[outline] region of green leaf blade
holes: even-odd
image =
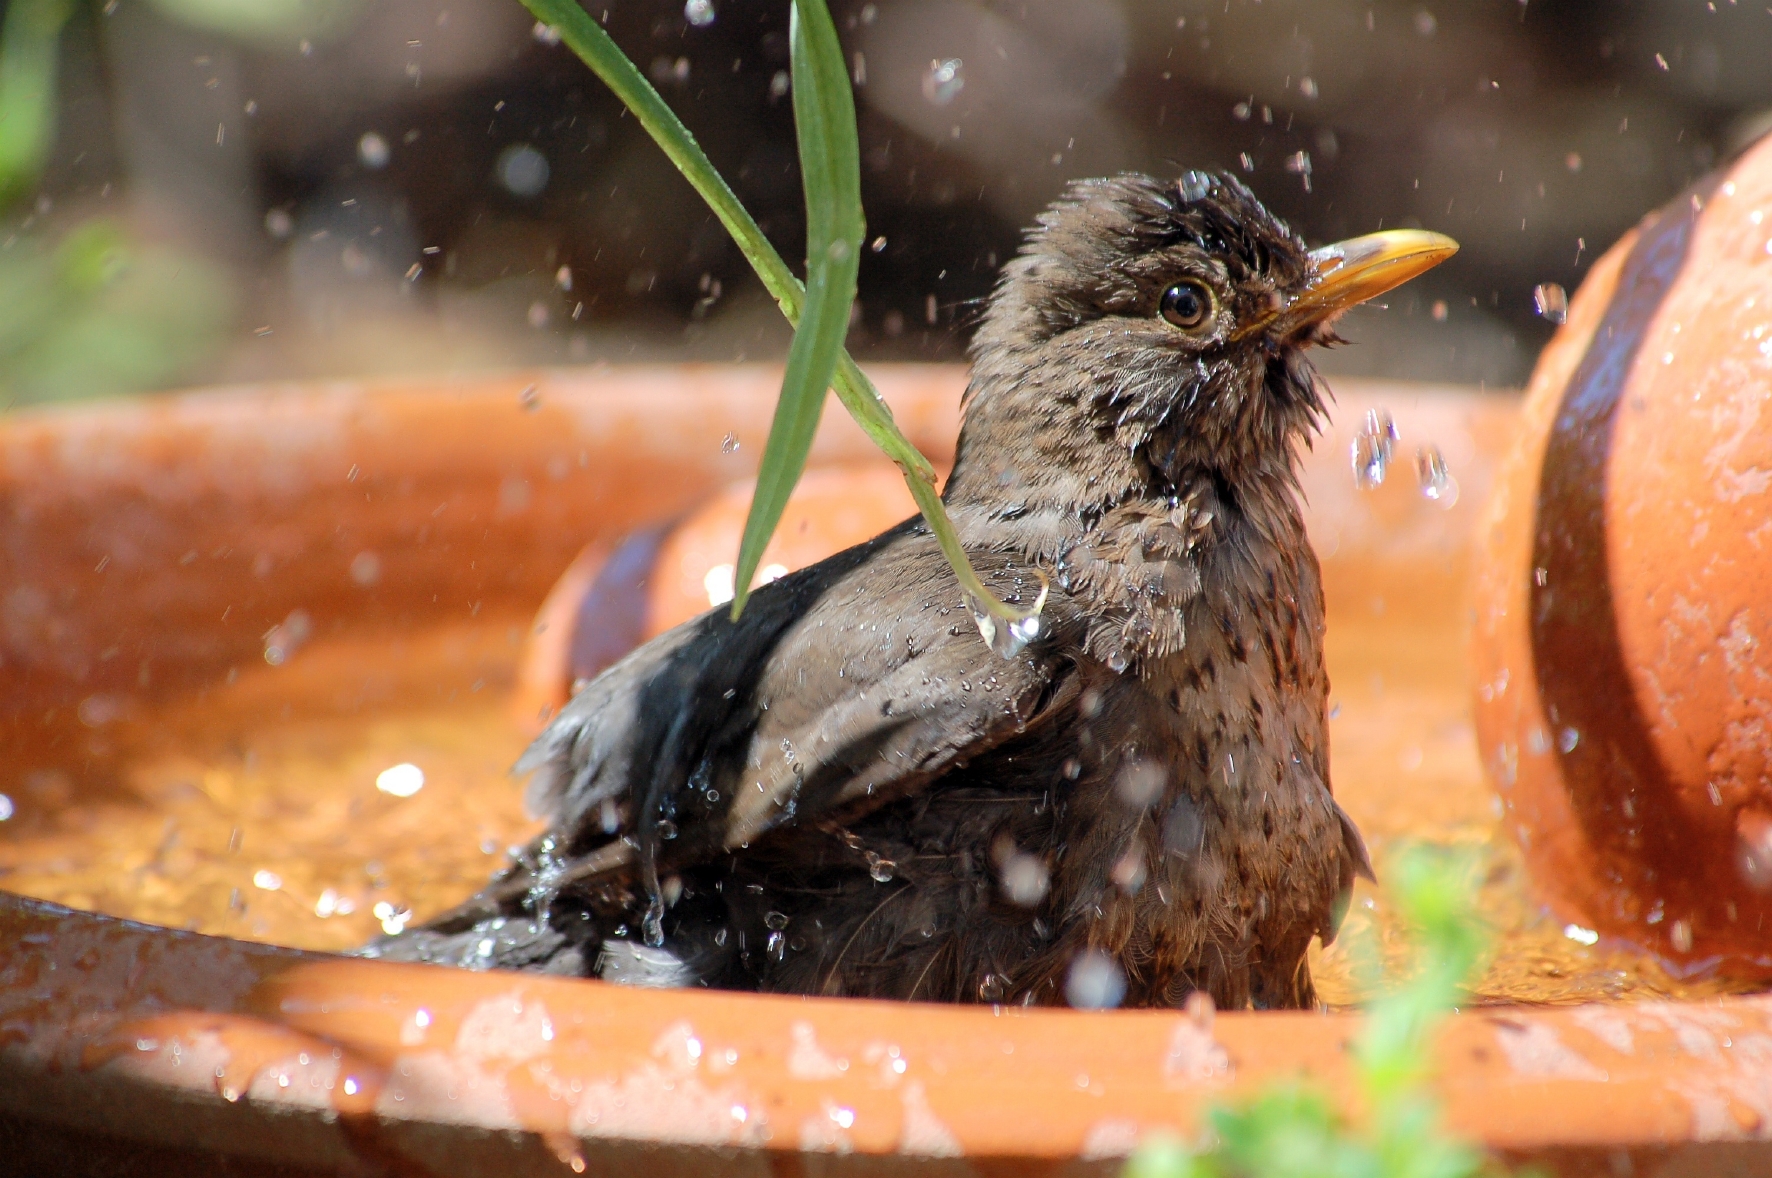
[[[796,126],[807,214],[807,279],[800,320],[790,348],[781,395],[764,452],[737,559],[731,617],[740,616],[758,566],[807,460],[825,399],[842,355],[856,289],[861,239],[865,230],[860,201],[859,148],[850,83],[835,29],[823,0],[795,0],[790,19],[790,48]]]

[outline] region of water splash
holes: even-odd
[[[1444,508],[1451,508],[1457,502],[1459,489],[1456,479],[1450,474],[1443,456],[1436,444],[1416,449],[1416,464],[1419,488],[1424,497]]]
[[[1534,303],[1537,313],[1547,320],[1560,325],[1567,321],[1568,297],[1565,290],[1559,283],[1545,283],[1535,286],[1533,293]]]
[[[958,58],[932,60],[922,79],[922,92],[925,99],[933,105],[942,106],[950,104],[964,88],[963,61]]]
[[[1356,486],[1364,491],[1383,485],[1399,436],[1394,420],[1387,409],[1369,409],[1351,447],[1352,465]]]

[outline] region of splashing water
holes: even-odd
[[[1383,483],[1393,456],[1398,434],[1394,420],[1387,409],[1372,409],[1367,411],[1360,430],[1352,444],[1352,465],[1356,486],[1363,490],[1375,488]]]
[[[1535,307],[1538,314],[1549,321],[1561,325],[1567,321],[1568,299],[1565,289],[1558,283],[1546,283],[1535,286],[1533,293]]]
[[[948,59],[932,60],[922,79],[922,92],[925,99],[933,105],[942,106],[948,105],[964,89],[963,61],[957,57]]]
[[[1451,508],[1457,502],[1459,489],[1457,481],[1450,473],[1440,449],[1434,444],[1416,450],[1416,463],[1419,487],[1423,496],[1444,508]]]
[[[714,23],[716,16],[715,8],[711,0],[687,0],[684,9],[684,15],[687,22],[694,27],[706,27]]]

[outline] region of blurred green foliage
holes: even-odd
[[[243,41],[279,47],[301,38],[325,38],[346,33],[364,6],[362,0],[151,0],[154,6],[167,16],[194,27],[213,30]]]
[[[53,246],[21,234],[0,248],[0,404],[21,404],[137,390],[164,385],[215,349],[231,316],[232,285],[225,271],[197,256],[165,246],[134,242],[117,222],[100,218],[82,223]]]
[[[1432,1034],[1451,1007],[1458,1002],[1484,951],[1487,936],[1475,907],[1475,860],[1463,853],[1413,847],[1394,857],[1387,870],[1397,907],[1416,932],[1412,977],[1391,980],[1394,988],[1371,1004],[1355,1047],[1358,1115],[1349,1114],[1320,1087],[1300,1080],[1276,1085],[1242,1104],[1212,1108],[1206,1117],[1210,1132],[1196,1150],[1172,1138],[1146,1145],[1130,1160],[1123,1178],[1467,1178],[1500,1171],[1477,1149],[1450,1136],[1443,1127],[1438,1103],[1425,1086],[1432,1071]]]
[[[59,40],[61,30],[72,11],[72,0],[15,0],[7,8],[0,30],[0,205],[15,199],[36,182],[55,134]]]

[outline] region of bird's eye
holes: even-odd
[[[1188,331],[1197,328],[1211,316],[1213,308],[1213,299],[1209,290],[1198,282],[1187,281],[1174,284],[1166,289],[1160,299],[1159,310],[1164,320],[1177,327]]]

